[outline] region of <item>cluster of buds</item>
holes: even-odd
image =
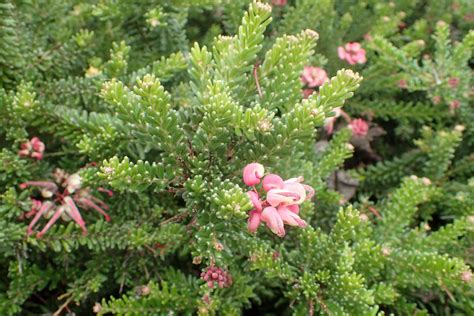
[[[205,281],[206,281],[209,288],[214,288],[216,283],[219,288],[226,288],[231,286],[232,284],[232,278],[230,274],[226,271],[221,268],[215,266],[211,266],[207,268],[201,274],[201,278]]]
[[[81,188],[82,180],[78,173],[70,175],[61,169],[56,169],[53,174],[54,181],[29,181],[21,184],[19,188],[24,189],[28,187],[36,187],[40,189],[42,200],[32,198],[32,209],[21,217],[28,218],[34,216],[28,227],[27,232],[28,236],[32,235],[36,224],[42,216],[49,219],[46,225],[36,236],[39,238],[44,235],[60,217],[66,221],[74,220],[81,228],[85,236],[87,233],[87,229],[85,223],[77,206],[79,206],[84,209],[92,209],[98,212],[104,216],[106,221],[110,221],[110,217],[104,210],[108,210],[108,206],[101,200],[92,195],[90,188]],[[99,187],[98,191],[105,192],[110,196],[113,192]]]
[[[18,152],[18,156],[23,158],[28,157],[30,157],[34,159],[41,160],[43,157],[43,153],[45,149],[45,146],[43,142],[37,137],[33,137],[30,141],[25,142],[20,145],[20,149]]]
[[[329,80],[328,76],[325,70],[319,67],[309,66],[305,66],[303,72],[301,76],[301,80],[303,84],[307,86],[307,88],[303,90],[303,94],[304,98],[309,97],[314,91],[313,89],[322,85]]]
[[[366,53],[365,49],[362,48],[360,43],[356,42],[349,42],[351,43],[347,43],[343,46],[339,46],[338,49],[338,55],[341,60],[344,60],[351,65],[355,65],[356,63],[360,64],[364,64],[366,61]]]
[[[253,205],[253,209],[249,212],[248,228],[250,232],[254,233],[258,228],[261,222],[265,222],[267,226],[272,232],[281,237],[285,235],[284,223],[291,226],[307,227],[306,222],[299,217],[299,207],[304,201],[309,199],[314,195],[314,191],[312,187],[301,183],[303,181],[302,177],[294,178],[284,181],[279,175],[273,174],[269,174],[264,177],[264,166],[258,163],[251,163],[246,166],[243,171],[243,178],[246,185],[253,188],[247,193]],[[266,199],[261,199],[263,192],[266,192]],[[260,191],[255,187],[262,182]]]

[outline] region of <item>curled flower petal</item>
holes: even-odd
[[[303,228],[307,226],[306,222],[300,218],[298,214],[296,214],[287,208],[287,206],[281,205],[283,206],[279,206],[277,210],[283,222],[291,226],[296,226],[303,227]]]
[[[246,166],[243,171],[243,175],[244,183],[249,186],[253,186],[260,183],[260,179],[263,177],[264,173],[264,166],[258,163],[251,163]]]
[[[263,211],[261,217],[271,231],[280,237],[283,237],[285,234],[284,225],[283,221],[278,212],[276,208],[272,207],[266,207]]]
[[[281,189],[273,189],[267,192],[267,201],[271,206],[276,207],[282,204],[289,205],[289,204],[293,204],[294,200],[298,198],[295,194],[287,190]]]
[[[248,230],[253,233],[255,233],[259,226],[261,222],[261,212],[255,210],[251,210],[249,214],[248,225]]]
[[[299,205],[293,204],[295,205],[290,205],[286,206],[287,208],[287,209],[296,214],[300,214],[299,213],[300,210]]]
[[[262,183],[264,190],[268,192],[269,190],[274,189],[282,189],[284,184],[284,183],[283,179],[279,176],[275,174],[267,174],[269,175],[265,176]]]
[[[247,194],[250,198],[255,210],[259,211],[260,213],[262,210],[262,204],[257,193],[253,191],[248,191]]]

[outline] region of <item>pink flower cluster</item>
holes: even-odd
[[[349,42],[351,43],[347,43],[343,46],[339,46],[338,49],[338,53],[339,57],[341,60],[345,60],[351,65],[353,65],[357,63],[360,64],[364,64],[366,61],[366,53],[365,49],[362,48],[360,43],[356,42]]]
[[[313,88],[318,86],[322,86],[325,82],[329,80],[328,76],[325,70],[321,68],[312,66],[305,66],[303,72],[301,76],[301,81],[310,88]]]
[[[251,163],[246,166],[243,171],[243,177],[245,184],[253,188],[247,193],[250,198],[254,208],[249,213],[248,228],[250,232],[254,233],[258,228],[262,220],[272,232],[281,237],[285,235],[284,223],[291,226],[307,227],[306,222],[299,217],[299,205],[314,195],[314,191],[312,187],[302,184],[302,177],[289,179],[285,181],[279,176],[275,174],[269,174],[264,177],[264,166],[258,163]],[[261,199],[262,190],[258,191],[256,187],[254,187],[262,182],[261,188],[266,194],[266,199]]]
[[[233,281],[231,275],[226,271],[221,268],[215,266],[211,266],[207,268],[206,269],[206,270],[201,273],[201,277],[203,280],[207,282],[208,287],[212,289],[215,285],[216,282],[218,286],[220,288],[226,288],[231,286]]]
[[[309,97],[314,92],[313,88],[321,86],[329,80],[328,76],[325,70],[321,68],[312,66],[305,66],[303,72],[301,76],[301,80],[303,84],[307,86],[307,88],[303,90],[303,98],[305,99]]]
[[[45,149],[45,146],[43,142],[37,137],[33,137],[30,141],[25,142],[20,145],[20,149],[18,152],[18,156],[23,158],[26,157],[30,157],[35,159],[40,160],[43,158],[43,153]]]
[[[74,174],[70,175],[60,169],[56,169],[53,174],[55,181],[30,181],[20,184],[20,188],[24,189],[28,187],[39,187],[43,200],[32,199],[32,209],[22,217],[28,218],[34,215],[33,219],[30,223],[27,230],[28,236],[33,234],[34,227],[39,220],[43,216],[50,219],[46,225],[36,236],[39,238],[44,235],[60,217],[64,220],[74,220],[81,228],[85,236],[87,233],[87,229],[77,205],[85,209],[91,209],[95,210],[104,216],[106,221],[110,221],[110,217],[104,210],[110,209],[104,202],[91,194],[91,190],[88,188],[81,189],[82,179],[78,174]],[[102,188],[97,189],[111,196],[112,192]]]

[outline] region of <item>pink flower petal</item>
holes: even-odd
[[[253,191],[248,191],[247,194],[251,200],[252,203],[255,209],[256,210],[260,212],[262,211],[262,206],[261,202],[257,193]]]
[[[267,224],[268,228],[274,233],[280,237],[284,237],[285,233],[283,221],[280,216],[277,210],[273,207],[266,207],[263,211],[261,217],[263,221]]]
[[[274,189],[282,189],[284,184],[284,183],[283,179],[279,176],[275,174],[270,174],[266,176],[265,176],[262,183],[264,190],[268,192],[269,190]]]
[[[253,233],[255,233],[259,226],[261,221],[261,215],[262,213],[255,210],[251,210],[249,214],[248,225],[248,230]]]
[[[292,226],[306,227],[307,226],[306,222],[299,217],[300,216],[296,214],[290,210],[285,206],[281,205],[283,206],[279,206],[277,211],[281,218],[284,223],[289,225]]]

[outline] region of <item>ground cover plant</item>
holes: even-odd
[[[469,0],[422,1],[282,0],[263,1],[235,0],[100,1],[0,0],[0,271],[0,315],[474,315],[474,288],[472,269],[474,258],[474,115],[472,101],[473,6]]]

